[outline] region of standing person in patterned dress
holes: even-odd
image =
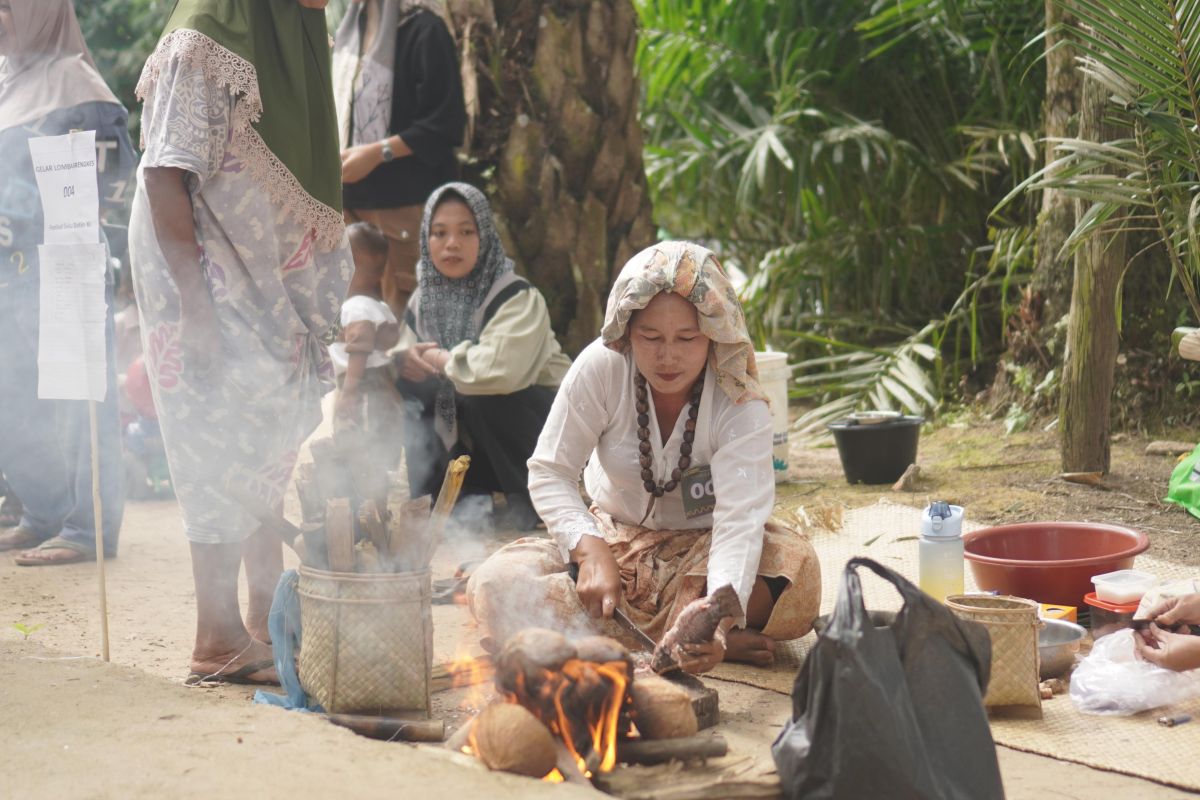
[[[320,399],[333,375],[321,337],[335,321],[352,269],[340,204],[340,167],[323,0],[179,0],[137,86],[144,103],[142,126],[144,149],[130,229],[132,262],[145,355],[173,481],[191,548],[197,605],[197,628],[189,681],[274,682],[266,618],[282,564],[280,540],[258,526],[225,489],[234,484],[279,508],[300,446],[321,420]],[[244,623],[238,605],[237,576],[244,559],[249,587],[249,606]]]

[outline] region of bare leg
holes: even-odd
[[[732,628],[727,635],[726,660],[748,663],[758,666],[768,666],[773,664],[775,643],[773,639],[760,632],[766,625],[774,608],[775,600],[764,578],[759,575],[753,586],[747,609],[747,628]]]
[[[248,605],[245,627],[254,639],[267,644],[271,643],[267,622],[275,590],[283,569],[282,544],[277,535],[264,528],[260,528],[244,542],[242,551],[248,586]]]
[[[195,645],[192,656],[192,671],[206,674],[230,673],[247,664],[271,659],[271,648],[263,643],[254,641],[242,622],[237,595],[237,583],[243,544],[205,544],[191,543],[191,549],[197,608],[197,628]],[[275,679],[274,667],[269,667],[245,677],[257,680]]]

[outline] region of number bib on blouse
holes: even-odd
[[[691,519],[712,513],[715,507],[715,496],[710,465],[696,465],[683,472],[681,482],[681,489],[683,508],[686,518]]]

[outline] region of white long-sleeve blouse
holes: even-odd
[[[579,493],[579,477],[582,469],[586,492],[595,504],[619,521],[636,525],[642,518],[649,500],[640,472],[634,385],[635,367],[631,355],[615,353],[597,339],[580,354],[564,378],[532,457],[528,461],[530,495],[566,560],[583,535],[603,536]],[[716,508],[711,513],[687,519],[680,487],[658,499],[643,526],[657,530],[713,528],[708,567],[708,593],[728,583],[734,587],[745,611],[759,565],[765,525],[774,505],[771,417],[767,403],[757,399],[736,406],[717,385],[711,369],[706,372],[690,464],[711,466]],[[687,412],[681,413],[664,446],[652,405],[650,416],[650,437],[655,481],[665,482],[678,464]]]

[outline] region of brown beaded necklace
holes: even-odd
[[[673,491],[679,484],[683,473],[690,465],[691,461],[690,457],[695,434],[696,421],[704,382],[704,371],[702,371],[690,391],[688,415],[685,425],[677,468],[672,471],[670,478],[667,482],[656,482],[653,470],[651,468],[652,462],[649,423],[650,406],[646,379],[640,372],[635,374],[635,389],[641,473],[645,490],[655,499]],[[648,505],[646,517],[650,509]]]

